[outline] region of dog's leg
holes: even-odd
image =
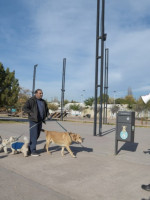
[[[15,149],[10,149],[12,150],[11,154],[14,155],[15,153]]]
[[[8,154],[7,147],[5,146],[4,148],[4,152],[7,154]]]
[[[46,141],[46,150],[48,154],[52,154],[51,153],[49,150],[50,141]]]
[[[73,158],[75,158],[76,157],[71,150],[69,146],[66,146],[66,148]]]
[[[46,145],[45,143],[43,150],[44,149],[45,152],[46,150]]]
[[[26,157],[28,156],[28,149],[24,144],[20,150],[20,152],[22,152],[25,158]]]
[[[61,155],[64,156],[64,148],[66,147],[63,146],[61,151]]]
[[[25,158],[26,157],[28,156],[28,150],[24,149],[23,148],[22,152]]]

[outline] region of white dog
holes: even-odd
[[[4,151],[7,155],[8,151],[8,147],[12,141],[13,142],[17,140],[17,138],[16,137],[12,137],[12,135],[9,139],[5,138],[7,139],[2,139],[1,137],[0,151]]]
[[[0,135],[0,152],[3,151],[6,153],[9,153],[7,151],[7,147],[6,146],[9,142],[9,140],[8,139],[4,139],[4,141]]]
[[[22,142],[18,142],[14,141],[16,142],[11,142],[11,147],[12,153],[10,153],[14,155],[16,153],[21,152],[25,155],[23,156],[26,157],[28,156],[28,149],[29,141],[26,136],[25,138],[24,136],[24,143]]]

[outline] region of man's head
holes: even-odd
[[[37,89],[36,91],[35,89],[35,95],[37,99],[42,99],[43,95],[43,93],[41,89]]]

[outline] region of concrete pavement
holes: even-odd
[[[24,158],[22,154],[12,155],[10,154],[0,153],[0,199],[5,200],[28,200],[42,200],[40,199],[47,200],[92,200],[134,200],[149,199],[150,193],[141,189],[141,184],[150,184],[150,156],[149,152],[150,146],[150,128],[143,128],[137,127],[135,130],[135,143],[129,143],[119,142],[119,152],[117,156],[114,155],[115,143],[115,126],[109,125],[103,125],[103,130],[104,136],[93,136],[93,123],[67,122],[59,122],[69,131],[80,134],[85,139],[82,147],[77,144],[70,145],[72,150],[78,158],[73,158],[66,152],[64,157],[61,156],[59,147],[55,145],[51,146],[52,155],[49,155],[45,152],[43,152],[43,148],[45,141],[45,134],[42,132],[38,142],[37,149],[40,154],[39,157],[31,157]],[[23,133],[26,137],[28,134],[28,123],[0,123],[0,133],[1,137],[18,136]],[[64,131],[55,121],[50,121],[42,127],[47,130]],[[147,151],[149,153],[143,153],[143,151]]]

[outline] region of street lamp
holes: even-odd
[[[82,90],[83,94],[81,95],[83,99],[82,100],[84,103],[84,97],[85,99],[84,94],[84,92],[87,90]]]
[[[114,106],[115,104],[115,95],[116,91],[112,91],[114,92]]]
[[[32,92],[32,96],[34,96],[35,86],[35,79],[36,71],[36,67],[39,65],[37,64],[35,65],[34,66],[33,79],[33,85]]]

